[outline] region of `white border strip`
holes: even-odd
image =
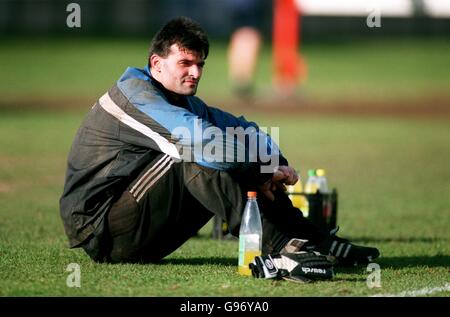
[[[114,102],[110,97],[108,93],[106,93],[99,99],[99,103],[105,111],[106,111],[123,123],[152,139],[156,143],[163,153],[165,153],[177,159],[180,159],[180,155],[175,145],[157,133],[152,130],[147,126],[139,122],[127,114],[118,106]]]
[[[358,0],[295,0],[297,6],[303,15],[322,16],[367,16],[372,10],[376,9],[385,17],[409,17],[413,15],[413,4],[411,0],[370,0],[368,1]],[[438,0],[442,2],[447,0]]]
[[[382,17],[412,17],[414,13],[414,9],[413,0],[331,0],[295,0],[296,6],[300,10],[302,15],[309,16],[349,16],[364,17],[374,10],[379,11]],[[426,15],[436,18],[450,18],[450,0],[423,0],[424,10]]]
[[[444,286],[431,288],[425,288],[417,290],[406,291],[396,294],[388,294],[390,293],[373,295],[370,297],[414,297],[418,296],[429,295],[437,292],[450,291],[450,283],[446,283]]]
[[[433,17],[440,18],[446,18],[450,17],[450,0],[424,0],[425,10],[427,14]]]

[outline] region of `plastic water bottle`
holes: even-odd
[[[328,186],[327,180],[325,174],[325,170],[323,169],[317,169],[316,172],[317,178],[318,190],[323,194],[327,194],[330,192]]]
[[[318,188],[318,182],[316,174],[316,172],[314,169],[310,169],[309,171],[308,169],[308,177],[307,181],[305,185],[305,193],[308,194],[314,194],[317,192]]]
[[[253,262],[254,258],[261,255],[262,243],[262,229],[261,218],[256,198],[257,193],[251,191],[246,194],[248,199],[244,211],[242,218],[239,235],[239,255],[238,274],[246,276],[251,276],[251,271],[249,267],[249,263]]]

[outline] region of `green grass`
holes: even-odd
[[[369,289],[366,285],[367,272],[365,267],[338,270],[334,280],[306,285],[241,277],[237,273],[237,243],[233,241],[215,241],[210,239],[211,223],[202,229],[199,236],[190,240],[160,264],[138,265],[110,265],[93,263],[81,249],[69,250],[59,213],[58,201],[62,191],[66,160],[72,139],[84,114],[73,112],[58,113],[1,111],[0,120],[0,296],[61,296],[361,296],[399,292],[442,286],[449,282],[450,244],[448,194],[450,189],[449,142],[450,128],[446,119],[415,119],[360,117],[330,117],[263,114],[247,111],[246,116],[266,127],[280,126],[280,146],[293,165],[306,177],[306,169],[322,167],[327,170],[330,185],[339,191],[339,208],[338,221],[343,235],[361,244],[378,246],[383,256],[376,262],[381,266],[382,289]],[[411,100],[423,97],[449,98],[450,74],[449,41],[402,39],[329,44],[312,43],[301,46],[309,68],[308,80],[298,89],[301,95],[314,100],[364,100],[368,101]],[[47,99],[96,98],[107,90],[128,66],[145,66],[148,40],[74,39],[27,39],[0,40],[0,104]],[[226,43],[213,43],[198,96],[219,105],[230,96],[231,88],[226,73]],[[271,64],[269,47],[265,46],[257,72],[257,90],[263,97],[271,95]],[[81,288],[67,288],[68,263],[78,263],[81,268]],[[434,295],[448,297],[449,291]]]
[[[450,282],[448,271],[450,260],[450,213],[448,195],[450,187],[450,172],[448,162],[450,155],[449,139],[450,129],[447,120],[412,120],[362,117],[358,118],[271,116],[247,113],[247,116],[260,122],[262,126],[280,126],[280,145],[294,167],[299,168],[304,178],[307,168],[323,167],[327,169],[329,184],[339,190],[339,208],[338,223],[341,227],[342,234],[361,244],[378,246],[383,256],[376,261],[381,267],[381,289],[369,289],[366,285],[367,272],[365,267],[338,269],[335,280],[304,285],[242,277],[237,274],[237,243],[233,241],[216,241],[209,239],[211,226],[207,225],[197,238],[193,238],[159,264],[139,265],[113,265],[93,263],[81,249],[69,249],[59,214],[58,202],[63,186],[66,159],[73,136],[84,114],[78,113],[22,112],[1,112],[0,121],[0,296],[257,296],[362,296],[438,287]],[[81,270],[81,288],[68,288],[65,281],[69,274],[66,269],[69,263],[79,263]],[[431,296],[449,296],[450,292],[442,292]]]
[[[333,100],[351,97],[366,100],[407,99],[437,95],[448,98],[450,82],[450,57],[447,53],[450,49],[450,41],[431,39],[398,39],[394,40],[372,40],[330,44],[310,43],[302,44],[301,51],[307,63],[309,75],[305,83],[300,86],[299,94],[312,100]],[[19,98],[80,96],[97,97],[105,92],[128,66],[143,67],[146,63],[149,39],[135,39],[131,40],[63,38],[63,39],[27,38],[25,39],[3,39],[0,43],[0,91],[3,99]],[[199,87],[199,95],[216,103],[230,95],[231,87],[227,74],[226,43],[220,42],[212,42],[210,55],[207,60],[204,77]],[[271,95],[271,52],[267,43],[262,52],[256,75],[257,91],[263,94]]]
[[[398,98],[403,99],[431,96],[435,94],[449,97],[447,86],[450,78],[445,69],[450,67],[450,59],[445,52],[450,45],[450,41],[396,39],[398,40],[391,40],[321,45],[317,44],[310,47],[306,44],[304,49],[310,75],[305,84],[304,88],[312,97],[328,99],[350,97],[365,100],[386,100]]]

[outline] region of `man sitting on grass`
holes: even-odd
[[[151,44],[147,65],[144,69],[128,68],[118,81],[93,106],[78,131],[69,154],[65,186],[60,202],[60,211],[71,247],[82,247],[93,260],[101,262],[147,262],[158,261],[173,252],[191,237],[216,214],[227,222],[231,234],[237,236],[248,190],[257,191],[263,226],[263,254],[278,255],[292,238],[308,240],[302,249],[334,256],[340,264],[364,264],[379,256],[378,249],[355,245],[333,234],[319,230],[294,207],[285,192],[285,185],[294,185],[299,178],[271,137],[260,129],[257,124],[207,105],[195,95],[209,50],[207,35],[199,24],[190,19],[182,17],[170,21],[156,34]]]

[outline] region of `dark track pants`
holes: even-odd
[[[238,237],[241,215],[245,207],[247,190],[255,190],[254,186],[245,183],[246,175],[234,175],[226,172],[205,168],[193,163],[175,162],[167,155],[161,154],[144,170],[113,205],[108,213],[107,232],[109,238],[102,251],[107,262],[152,262],[160,260],[178,248],[191,237],[216,214],[226,221],[232,234]],[[263,254],[278,252],[293,237],[307,239],[314,243],[324,238],[325,233],[321,232],[294,207],[285,193],[277,191],[275,202],[271,201],[259,194],[258,202],[262,216],[263,230]]]

